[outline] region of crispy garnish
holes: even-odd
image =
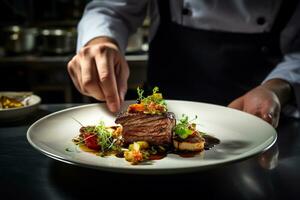
[[[140,103],[133,104],[128,107],[127,111],[132,113],[137,112],[142,112],[146,114],[162,114],[167,112],[167,106],[165,101],[161,93],[158,93],[159,89],[158,87],[154,87],[152,94],[146,97],[143,96],[144,92],[144,90],[138,87],[137,89],[138,97],[137,101]]]

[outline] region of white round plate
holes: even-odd
[[[36,111],[38,107],[41,102],[41,98],[39,96],[32,94],[29,99],[26,105],[22,107],[16,108],[0,109],[0,120],[1,122],[16,121],[22,119],[23,119],[31,114]],[[25,92],[0,92],[0,96],[4,96],[13,97],[22,95]]]
[[[277,135],[275,129],[267,123],[256,117],[240,111],[221,106],[196,102],[167,100],[168,108],[170,112],[174,112],[177,118],[184,114],[188,115],[190,119],[198,116],[195,122],[198,129],[207,133],[220,139],[221,143],[209,150],[205,151],[194,157],[190,158],[183,158],[174,154],[170,154],[165,158],[147,163],[138,165],[130,165],[125,159],[112,156],[103,158],[90,153],[81,151],[71,141],[74,137],[78,135],[80,126],[74,119],[78,120],[83,126],[96,124],[102,119],[106,125],[114,125],[115,116],[110,113],[106,108],[105,104],[91,104],[67,109],[49,115],[37,121],[28,129],[27,138],[30,144],[35,148],[50,157],[68,163],[98,169],[118,172],[131,173],[153,174],[166,173],[177,173],[205,169],[245,159],[264,151],[270,147],[276,141]],[[126,101],[122,109],[124,110],[134,101]],[[69,151],[65,151],[68,147]]]

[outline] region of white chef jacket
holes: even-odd
[[[262,33],[270,31],[277,15],[281,4],[281,0],[208,0],[170,0],[170,4],[171,20],[175,23],[189,27],[208,30],[242,33]],[[127,45],[128,38],[142,23],[148,11],[151,18],[150,37],[150,41],[153,37],[159,24],[159,14],[156,0],[95,0],[87,4],[82,18],[78,26],[78,33],[77,50],[84,46],[87,42],[96,37],[105,36],[115,39],[124,53]],[[296,102],[298,109],[300,104],[300,51],[293,51],[295,52],[285,54],[282,62],[278,64],[270,74],[266,77],[265,81],[275,78],[279,78],[287,81],[292,85],[296,98]],[[300,7],[299,5],[294,14],[282,33],[281,43],[285,43],[286,36],[300,32]],[[299,110],[291,109],[294,115],[299,116]],[[288,45],[282,44],[283,47]]]

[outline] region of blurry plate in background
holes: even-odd
[[[11,108],[3,108],[2,106],[2,102],[0,102],[0,122],[16,121],[22,119],[23,119],[31,114],[35,111],[36,111],[41,101],[40,97],[29,92],[0,92],[0,98],[5,97],[7,97],[19,100],[25,105],[21,107]]]

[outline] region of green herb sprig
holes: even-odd
[[[144,95],[144,90],[138,87],[137,90],[138,98],[137,100],[146,105],[148,105],[152,102],[156,104],[160,104],[161,105],[166,106],[166,102],[165,101],[160,93],[158,93],[159,91],[159,87],[155,86],[152,91],[152,95],[150,95],[146,97],[142,96]]]
[[[144,92],[144,90],[138,87],[137,88],[138,99],[137,100],[141,102],[145,97],[143,96]]]
[[[95,131],[98,136],[98,143],[100,147],[101,145],[101,150],[102,152],[106,151],[111,150],[114,148],[114,144],[116,141],[113,137],[112,133],[111,132],[107,130],[103,121],[100,121],[98,125],[96,126],[95,127]]]
[[[182,117],[177,124],[174,129],[175,134],[179,136],[180,138],[185,139],[192,134],[193,134],[194,130],[193,131],[190,127],[191,125],[191,121],[195,120],[196,118],[197,120],[197,116],[196,114],[195,118],[189,121],[189,120],[188,116],[187,116],[183,114]]]

